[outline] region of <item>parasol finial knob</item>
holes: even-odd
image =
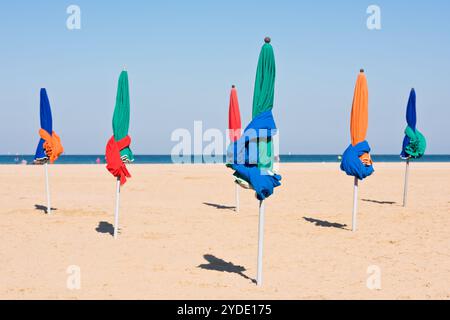
[[[271,42],[271,38],[269,37],[265,37],[264,41],[266,42],[264,43],[270,43]]]
[[[360,69],[360,72],[363,73],[366,71],[364,69]]]
[[[235,85],[232,85],[233,90],[235,87]]]

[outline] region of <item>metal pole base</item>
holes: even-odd
[[[352,225],[352,231],[355,232],[356,232],[357,228],[357,221],[358,203],[358,188],[359,182],[358,178],[355,177],[354,184],[354,197],[353,206]]]
[[[264,201],[260,201],[259,206],[259,224],[258,245],[258,252],[257,273],[257,286],[262,286],[263,280],[263,274],[262,276],[263,268],[263,255],[264,233],[265,211],[265,206]]]
[[[120,180],[118,177],[116,184],[116,202],[115,213],[114,232],[114,237],[116,240],[118,236],[119,224],[119,214],[120,196]]]

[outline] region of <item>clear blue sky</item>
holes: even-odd
[[[257,59],[264,36],[271,35],[276,56],[277,74],[274,112],[281,135],[281,152],[307,154],[341,153],[349,143],[349,117],[355,80],[360,67],[366,68],[370,95],[370,120],[368,138],[374,153],[399,153],[405,125],[404,115],[410,88],[415,87],[418,99],[418,127],[428,137],[429,153],[450,154],[450,2],[446,0],[419,1],[391,0],[357,1],[353,0],[333,1],[246,1],[239,0],[215,1],[90,1],[84,0],[62,1],[17,1],[2,2],[0,12],[1,65],[0,102],[2,119],[0,153],[34,153],[38,138],[39,120],[39,89],[46,86],[53,109],[54,128],[62,138],[67,154],[103,153],[106,142],[111,134],[111,121],[119,73],[125,64],[129,70],[132,114],[130,133],[133,139],[133,150],[139,154],[169,153],[174,144],[169,137],[174,128],[193,129],[193,120],[203,120],[206,128],[226,128],[230,84],[237,84],[243,122],[248,124],[251,114],[251,104]],[[369,31],[366,26],[366,9],[371,3],[381,7],[382,31]],[[80,5],[82,30],[70,31],[66,28],[66,8],[71,4]]]

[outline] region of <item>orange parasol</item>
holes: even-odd
[[[356,231],[357,226],[356,222],[358,207],[358,181],[366,178],[374,172],[372,160],[370,156],[370,148],[369,144],[366,140],[366,136],[368,127],[368,89],[367,80],[363,69],[361,69],[356,83],[355,88],[352,106],[350,126],[351,136],[351,144],[343,154],[341,165],[341,170],[345,171],[350,176],[354,176],[353,221],[352,231]]]
[[[351,119],[350,126],[352,145],[355,146],[360,143],[366,140],[366,136],[368,127],[368,90],[367,79],[362,68],[356,82],[354,95],[351,114]],[[372,161],[369,153],[364,153],[360,158],[362,162],[366,165],[372,165]]]

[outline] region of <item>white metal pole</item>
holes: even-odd
[[[403,207],[406,207],[407,205],[408,187],[409,175],[410,161],[411,160],[407,159],[406,166],[405,177],[404,190],[403,203]]]
[[[115,213],[114,232],[114,238],[117,239],[119,227],[119,214],[120,196],[120,178],[117,178],[116,187],[116,202]]]
[[[262,286],[262,282],[263,260],[263,253],[264,233],[265,211],[265,206],[264,201],[260,201],[259,206],[259,224],[258,245],[258,252],[257,273],[257,284],[258,286]]]
[[[240,211],[240,205],[239,190],[240,186],[236,183],[235,184],[235,192],[236,202],[235,209],[236,207],[236,212],[239,213]]]
[[[45,180],[46,186],[47,204],[47,214],[51,214],[51,204],[50,193],[49,184],[48,167],[48,163],[46,162],[44,166],[45,166]]]
[[[355,232],[356,232],[357,228],[357,220],[358,202],[358,187],[359,181],[357,177],[355,177],[354,182],[354,196],[353,207],[352,226],[352,231]]]

